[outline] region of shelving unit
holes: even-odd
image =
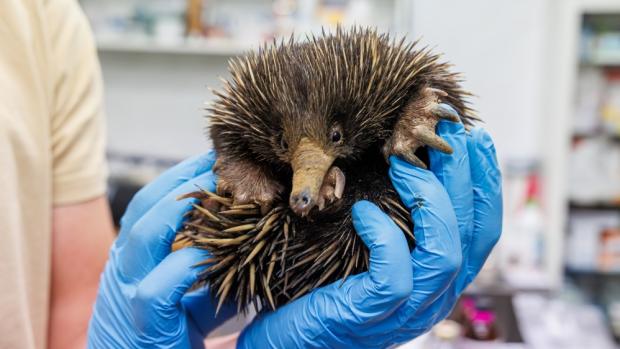
[[[553,9],[556,13],[555,22],[551,24],[550,49],[552,55],[548,64],[547,78],[548,120],[545,128],[548,140],[544,164],[546,175],[545,188],[547,192],[547,207],[549,218],[550,243],[556,247],[549,247],[549,266],[557,272],[559,284],[563,284],[566,277],[585,293],[590,300],[600,305],[609,317],[613,316],[610,312],[611,304],[620,301],[609,289],[617,290],[620,272],[614,269],[602,269],[598,267],[587,267],[581,268],[568,265],[567,261],[575,255],[566,255],[564,250],[569,242],[570,221],[578,214],[620,214],[620,203],[603,201],[579,202],[570,197],[570,186],[576,184],[568,182],[571,173],[573,145],[578,141],[600,139],[615,141],[620,138],[618,134],[599,130],[583,132],[573,129],[574,116],[577,112],[575,100],[579,93],[587,93],[592,91],[580,91],[579,86],[581,73],[588,69],[597,71],[611,69],[618,69],[620,65],[620,49],[617,56],[595,57],[584,57],[582,35],[584,25],[600,16],[616,15],[620,25],[620,2],[612,0],[570,0],[554,2]],[[587,247],[584,240],[583,246],[584,252]],[[596,154],[601,157],[607,154]]]
[[[616,271],[616,270],[607,271],[609,270],[586,269],[580,269],[566,268],[566,274],[570,276],[577,277],[586,277],[607,278],[611,277],[616,278],[620,278],[620,270]]]
[[[325,1],[311,1],[303,2],[283,0],[226,0],[203,1],[199,7],[200,13],[195,15],[202,21],[202,32],[193,32],[190,36],[186,36],[188,0],[159,1],[129,0],[125,1],[115,0],[81,0],[87,14],[91,19],[97,39],[99,50],[103,52],[147,53],[233,56],[254,48],[263,41],[269,41],[273,38],[287,37],[291,34],[304,35],[310,32],[319,32],[324,29],[329,30],[339,23],[345,26],[352,25],[368,25],[373,26],[384,32],[397,33],[406,33],[410,27],[411,0],[392,0],[384,1],[372,0],[333,2]]]
[[[585,210],[608,211],[620,211],[620,204],[608,203],[589,204],[585,204],[573,202],[569,202],[569,209],[574,210]]]
[[[165,54],[193,55],[216,56],[234,56],[250,50],[254,47],[250,45],[226,40],[203,40],[175,43],[159,43],[152,40],[144,39],[146,40],[132,40],[128,41],[114,40],[99,40],[97,43],[98,51],[106,53],[142,53]]]
[[[620,67],[620,57],[615,58],[595,59],[584,60],[580,62],[582,66],[599,67]]]

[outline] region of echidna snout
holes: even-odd
[[[294,213],[296,207],[305,214],[295,213],[302,216],[310,212],[315,206],[320,212],[327,206],[342,198],[345,187],[345,176],[338,166],[331,166],[327,173],[323,178],[321,187],[318,198],[316,202],[311,201],[309,192],[302,192],[301,195],[291,196],[289,205]],[[298,205],[304,205],[299,208]],[[304,200],[304,196],[306,196],[306,200]]]
[[[293,153],[291,164],[293,171],[292,187],[289,202],[291,208],[298,216],[305,216],[315,207],[319,206],[321,210],[325,200],[322,196],[328,194],[323,187],[330,184],[325,180],[328,172],[335,158],[334,156],[327,153],[320,145],[306,137],[302,137]]]

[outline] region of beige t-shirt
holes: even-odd
[[[45,348],[49,310],[52,206],[79,202],[102,195],[105,190],[104,134],[103,128],[101,75],[94,44],[88,23],[75,0],[2,0],[0,6],[0,348]]]

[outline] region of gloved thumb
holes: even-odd
[[[182,297],[197,280],[199,272],[207,266],[195,267],[199,263],[208,258],[208,252],[195,248],[184,248],[170,254],[147,275],[140,283],[132,300],[132,308],[137,326],[145,335],[154,334],[158,336],[166,336],[175,337],[176,333],[166,333],[174,329],[178,330],[177,321],[182,314],[180,303]]]

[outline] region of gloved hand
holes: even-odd
[[[347,278],[343,284],[339,281],[318,289],[274,312],[260,314],[240,335],[238,343],[239,348],[298,348],[305,347],[354,348],[383,348],[412,339],[425,332],[448,315],[462,292],[477,274],[500,235],[502,218],[501,178],[492,141],[484,130],[477,128],[466,134],[462,124],[442,121],[438,126],[438,132],[455,150],[451,156],[430,149],[430,171],[415,167],[395,157],[390,158],[390,177],[404,204],[410,209],[414,224],[415,248],[410,254],[403,233],[384,212],[372,203],[362,201],[355,204],[352,211],[354,227],[370,251],[370,271]]]
[[[167,171],[136,194],[121,221],[121,231],[109,254],[109,259],[102,275],[98,294],[88,332],[88,348],[178,348],[201,347],[206,334],[236,311],[232,306],[222,308],[216,319],[215,308],[208,289],[201,289],[185,294],[197,279],[200,268],[193,266],[209,257],[205,251],[193,248],[187,248],[171,253],[171,245],[174,240],[176,231],[181,227],[184,213],[191,207],[188,200],[176,201],[177,196],[196,190],[196,186],[209,190],[214,190],[216,177],[211,171],[216,155],[212,153],[187,160]]]

